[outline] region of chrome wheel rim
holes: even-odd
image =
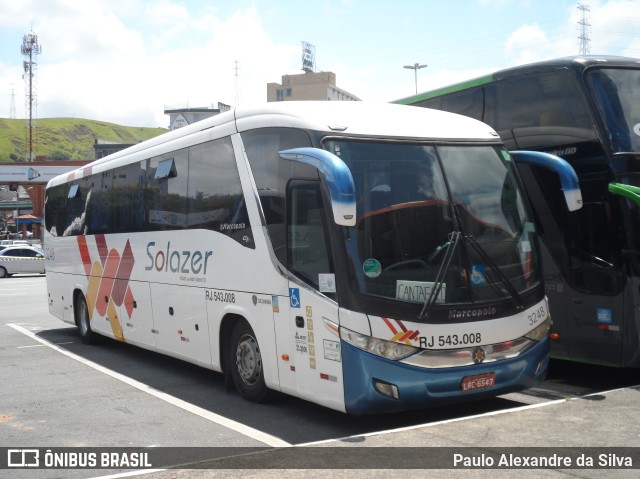
[[[257,342],[251,335],[243,335],[238,344],[236,350],[236,365],[238,373],[243,382],[250,386],[254,386],[260,377],[262,365],[261,356]]]

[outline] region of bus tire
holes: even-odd
[[[78,329],[79,336],[85,344],[92,344],[96,342],[96,336],[91,329],[89,312],[86,300],[83,294],[80,293],[76,299],[74,311],[76,324]]]
[[[228,364],[233,382],[240,395],[246,400],[256,403],[264,402],[268,399],[269,391],[265,383],[263,365],[259,346],[255,334],[249,324],[243,318],[235,324],[230,337],[230,346],[228,349]]]

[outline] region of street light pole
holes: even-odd
[[[424,68],[428,66],[427,64],[422,64],[416,63],[413,65],[405,65],[404,68],[406,69],[410,69],[414,70],[415,84],[415,93],[417,94],[418,89],[417,88],[417,70],[420,69]]]
[[[18,188],[16,191],[16,216],[15,220],[16,226],[16,238],[18,238],[18,217],[20,216],[19,209],[19,185]]]

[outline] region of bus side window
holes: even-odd
[[[66,202],[68,185],[64,182],[63,184],[50,188],[46,190],[45,207],[45,226],[47,231],[53,236],[62,236],[65,228],[64,221],[66,217]]]
[[[187,224],[187,209],[188,153],[187,149],[182,149],[163,156],[151,158],[146,169],[147,176],[146,181],[147,190],[145,196],[146,230],[150,231],[157,230],[178,229],[185,228]],[[172,166],[172,170],[167,174],[156,175],[156,170],[167,164]],[[170,163],[165,160],[174,160]],[[175,175],[173,168],[175,166]]]
[[[142,231],[144,227],[145,211],[143,207],[144,203],[144,189],[146,174],[146,161],[141,161],[115,168],[112,182],[111,205],[111,233],[120,233]]]
[[[434,109],[438,110],[442,110],[442,97],[436,97],[434,98],[428,99],[417,103],[414,105],[421,107]]]
[[[595,135],[591,125],[588,107],[576,81],[565,71],[555,71],[502,80],[495,83],[495,120],[490,121],[489,115],[485,115],[485,121],[493,126],[500,135],[508,149],[546,148],[594,139]]]
[[[482,87],[473,88],[450,94],[442,98],[442,109],[446,111],[463,115],[479,120],[481,120],[483,116],[484,95]]]
[[[333,273],[328,247],[327,235],[322,198],[318,182],[294,181],[290,184],[288,194],[289,200],[288,223],[288,257],[290,269],[300,277],[316,288],[319,288],[319,274]]]
[[[87,179],[83,178],[71,183],[66,199],[66,222],[62,230],[62,236],[67,236],[80,235],[85,233],[85,222],[86,218],[85,211],[86,203],[88,199]]]
[[[111,202],[112,182],[110,172],[102,172],[88,177],[89,200],[86,206],[86,216],[87,234],[101,234],[108,233],[110,229],[111,217]]]
[[[618,294],[623,284],[620,277],[621,267],[621,259],[615,252],[620,250],[620,229],[619,222],[614,215],[614,209],[603,188],[606,183],[596,181],[592,182],[582,181],[581,186],[585,201],[582,209],[567,215],[566,240],[569,256],[569,262],[568,280],[576,289],[592,294],[600,294],[607,295]]]
[[[287,264],[286,243],[287,233],[285,223],[286,219],[285,202],[287,183],[293,175],[295,162],[283,161],[278,155],[278,151],[312,145],[310,137],[305,131],[291,128],[261,128],[242,132],[242,139],[258,191],[264,217],[273,249],[278,260],[283,264]]]

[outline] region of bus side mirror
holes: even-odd
[[[577,175],[572,166],[565,160],[552,154],[534,151],[512,151],[510,154],[516,162],[534,165],[545,168],[554,172],[559,176],[566,203],[569,211],[575,211],[583,207],[582,197]]]
[[[613,194],[625,197],[633,201],[640,206],[640,188],[635,186],[616,182],[611,182],[608,186],[609,192]]]
[[[334,220],[336,224],[344,226],[356,226],[356,214],[355,187],[352,175],[346,164],[337,156],[325,150],[307,147],[280,151],[279,156],[286,160],[308,164],[318,169],[329,190]]]

